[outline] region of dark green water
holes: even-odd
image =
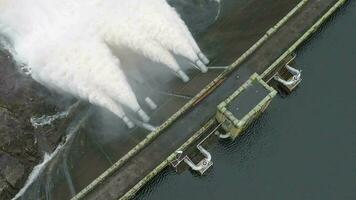
[[[356,28],[355,24],[356,14],[356,1],[351,1],[311,39],[299,50],[295,66],[303,70],[303,80],[298,90],[288,97],[277,97],[264,115],[240,138],[233,142],[221,141],[210,148],[213,158],[214,166],[205,176],[201,177],[187,171],[179,175],[168,169],[158,176],[138,194],[137,199],[159,200],[190,199],[240,199],[249,200],[264,199],[313,200],[317,199],[328,200],[356,200]]]

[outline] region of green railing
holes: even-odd
[[[89,192],[93,190],[115,171],[117,170],[125,163],[161,134],[165,128],[172,124],[175,120],[183,114],[190,108],[194,105],[199,98],[211,90],[218,83],[234,70],[251,55],[261,46],[293,16],[310,0],[303,0],[295,7],[283,18],[274,26],[270,28],[262,38],[261,38],[250,48],[232,64],[209,84],[194,97],[188,102],[178,111],[174,114],[166,121],[154,131],[147,135],[145,139],[138,144],[125,155],[103,173],[85,188],[76,195],[72,200],[76,200],[83,199]],[[165,167],[176,157],[176,153],[173,153],[162,163],[158,166],[150,173],[137,184],[128,192],[122,197],[119,199],[127,199],[140,189],[144,184],[158,173]],[[199,131],[192,135],[190,139],[179,148],[179,150],[184,150],[193,142],[208,128],[213,124],[214,120],[212,119],[207,122]],[[316,24],[320,23],[315,29],[319,27],[321,23],[343,3],[348,0],[340,0],[339,2],[327,17],[323,16],[321,21]],[[272,64],[268,69],[274,68]],[[339,5],[340,1],[342,3]]]

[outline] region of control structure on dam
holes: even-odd
[[[206,174],[213,165],[214,158],[210,155],[206,141],[213,137],[224,139],[235,139],[259,116],[264,112],[268,112],[268,107],[278,92],[284,92],[288,94],[294,91],[302,81],[302,75],[293,62],[296,55],[296,49],[320,27],[346,0],[325,0],[321,1],[301,0],[276,24],[272,24],[263,36],[241,55],[234,55],[238,58],[196,95],[189,100],[179,111],[174,114],[164,123],[133,148],[90,184],[71,199],[130,199],[150,180],[167,167],[173,167],[178,171],[182,168],[189,168],[201,175]]]
[[[222,124],[222,128],[227,132],[225,135],[228,135],[233,139],[240,135],[253,121],[256,118],[266,110],[268,106],[271,102],[273,98],[277,93],[273,88],[268,85],[256,74],[253,74],[247,82],[243,84],[240,88],[224,101],[218,105],[217,110],[216,118],[218,122]]]

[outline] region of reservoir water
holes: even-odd
[[[356,48],[356,28],[354,24],[356,17],[356,1],[350,1],[312,38],[297,51],[296,67],[303,70],[303,81],[297,90],[289,96],[278,96],[264,115],[241,137],[234,142],[222,141],[211,146],[210,151],[215,165],[206,175],[202,177],[188,171],[178,175],[172,169],[167,169],[155,178],[137,195],[136,199],[154,200],[197,199],[242,199],[246,200],[269,199],[287,199],[292,200],[306,199],[341,200],[356,199],[355,181],[356,177]]]

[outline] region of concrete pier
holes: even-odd
[[[257,117],[265,111],[277,92],[270,86],[265,82],[255,73],[236,91],[224,101],[217,106],[217,110],[216,119],[221,125],[221,127],[226,131],[225,135],[229,135],[233,140],[240,135]]]
[[[227,69],[208,85],[197,95],[190,100],[181,110],[176,113],[157,130],[148,135],[146,139],[139,144],[87,187],[79,193],[72,199],[126,199],[131,197],[149,180],[169,164],[171,160],[175,157],[177,149],[184,150],[191,144],[201,137],[204,132],[216,123],[214,119],[216,111],[216,106],[223,101],[237,89],[246,82],[249,77],[256,72],[267,79],[285,59],[288,56],[304,41],[340,6],[347,0],[325,0],[321,1],[303,0],[287,14],[276,22],[271,19],[271,27],[261,39],[242,55]]]

